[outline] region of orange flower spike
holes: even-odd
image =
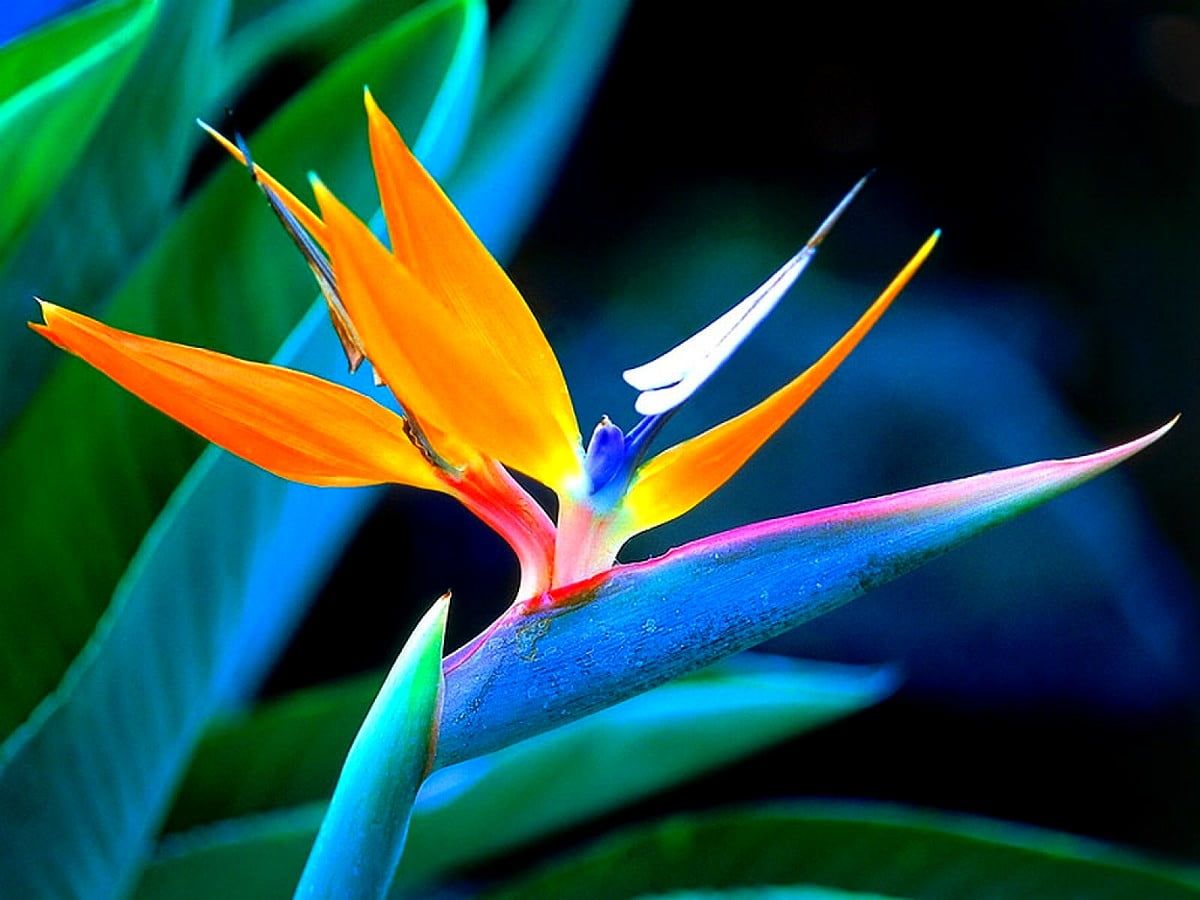
[[[97,368],[132,393],[221,447],[283,478],[319,486],[357,486],[382,483],[399,483],[447,492],[452,490],[405,436],[403,419],[365,396],[309,375],[270,365],[243,361],[215,352],[131,334],[41,300],[44,324],[29,323],[33,330]]]
[[[542,400],[497,351],[494,342],[463,322],[377,240],[367,227],[317,179],[313,187],[328,231],[330,258],[344,304],[359,333],[369,358],[409,411],[414,412],[438,450],[452,462],[463,463],[468,452],[494,458],[560,491],[570,490],[583,476],[579,441],[569,442],[555,419],[547,413]]]
[[[474,348],[472,354],[485,353],[495,368],[487,376],[488,380],[502,379],[506,390],[514,391],[513,402],[535,398],[540,420],[535,439],[548,459],[539,467],[543,475],[523,470],[560,490],[579,476],[579,427],[562,372],[545,335],[519,292],[448,198],[408,148],[397,130],[366,90],[365,95],[372,158],[394,255],[453,317],[458,327],[457,339]]]
[[[254,163],[246,146],[209,133],[248,168],[316,276],[352,369],[366,358],[402,403],[404,416],[396,416],[361,395],[302,374],[128,334],[47,304],[40,333],[95,365],[138,396],[215,442],[278,475],[314,484],[351,485],[392,481],[450,493],[507,539],[522,563],[522,598],[590,576],[609,567],[626,538],[685,513],[722,485],[819,387],[864,337],[929,254],[938,236],[932,236],[854,327],[811,368],[751,410],[648,461],[645,453],[667,419],[708,380],[782,299],[866,181],[858,181],[800,250],[763,285],[711,324],[655,360],[625,372],[625,380],[640,392],[634,407],[644,418],[627,434],[604,417],[584,451],[562,372],[541,330],[517,291],[367,92],[370,143],[379,190],[393,246],[391,252],[318,179],[312,179],[320,218]],[[560,495],[557,527],[505,467],[536,478]]]
[[[935,231],[857,322],[818,361],[788,384],[749,410],[697,436],[672,447],[648,461],[637,471],[624,498],[622,515],[629,534],[647,530],[684,514],[717,490],[815,393],[873,327],[931,253],[940,235]]]

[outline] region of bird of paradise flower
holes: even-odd
[[[615,557],[628,538],[683,515],[718,489],[796,412],[858,345],[925,261],[940,236],[935,230],[855,324],[814,364],[756,406],[654,456],[649,452],[669,417],[713,375],[790,289],[863,184],[856,184],[800,251],[759,288],[709,325],[658,358],[624,373],[642,418],[627,432],[603,417],[584,447],[573,404],[555,355],[525,301],[367,92],[370,147],[390,243],[390,250],[314,176],[318,215],[252,160],[245,146],[211,132],[251,173],[313,269],[352,371],[366,361],[400,403],[396,413],[367,396],[306,374],[124,332],[45,301],[33,329],[207,439],[281,477],[317,486],[407,485],[451,495],[503,537],[518,557],[522,575],[516,602],[489,630],[446,659],[446,709],[436,753],[439,765],[477,754],[599,708],[792,627],[923,561],[984,528],[1080,484],[1158,440],[1175,422],[1134,441],[1091,456],[1043,462],[754,525],[706,538],[646,562],[619,566]],[[521,473],[552,489],[559,499],[556,522],[510,473]]]

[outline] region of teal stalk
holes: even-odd
[[[443,684],[441,661],[449,599],[448,593],[438,600],[417,625],[385,681],[351,747],[295,894],[296,898],[343,898],[349,900],[385,897],[401,857],[416,794],[430,768],[436,743]]]

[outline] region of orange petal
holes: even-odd
[[[453,316],[401,262],[318,180],[313,186],[329,237],[329,251],[339,291],[371,361],[408,410],[414,413],[436,448],[452,462],[464,463],[464,452],[477,452],[498,460],[559,490],[572,484],[582,473],[578,436],[572,444],[535,390],[496,352],[490,339]]]
[[[791,382],[754,407],[704,433],[670,448],[649,461],[639,469],[624,499],[624,524],[630,535],[655,527],[686,513],[725,483],[799,408],[824,382],[844,360],[879,319],[931,252],[939,236],[936,231],[925,243],[854,326],[813,365]]]
[[[277,180],[256,163],[254,167],[254,173],[259,180],[277,194],[284,207],[292,213],[318,244],[324,248],[327,241],[325,224],[309,208]],[[197,120],[198,124],[240,163],[245,164],[244,155],[236,145],[203,121]]]
[[[402,419],[365,396],[312,376],[275,366],[243,361],[218,353],[131,334],[41,300],[44,324],[30,323],[30,327],[60,347],[80,357],[143,400],[227,450],[281,477],[319,486],[353,486],[392,482],[446,491],[447,487],[404,434]]]
[[[563,375],[551,347],[521,295],[441,189],[406,146],[399,133],[367,91],[365,98],[373,163],[394,254],[455,318],[465,339],[478,347],[487,346],[505,369],[504,380],[523,392],[525,401],[538,404],[541,416],[553,423],[561,442],[575,448],[580,442],[580,432]]]

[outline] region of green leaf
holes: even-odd
[[[522,744],[509,760],[499,756],[478,770],[491,772],[498,805],[510,784],[519,796],[522,782],[536,777],[553,788],[556,776],[576,783],[568,804],[618,803],[622,785],[631,786],[629,796],[640,796],[662,784],[669,784],[873,703],[890,691],[893,679],[888,670],[866,669],[749,654],[736,657],[615,707],[612,716],[591,719]],[[201,741],[165,827],[172,831],[327,798],[358,724],[382,680],[375,675],[343,683],[309,689],[217,726]],[[529,822],[556,815],[552,796],[524,814]],[[464,804],[487,808],[489,800],[475,790]],[[504,841],[529,827],[516,820],[500,837]],[[616,762],[635,757],[640,763],[615,776]],[[453,833],[457,812],[448,818],[444,834]],[[677,745],[674,753],[665,752],[671,741]],[[630,755],[635,746],[647,751]],[[498,835],[479,835],[494,842]]]
[[[26,225],[41,208],[83,150],[145,42],[155,16],[154,0],[108,0],[75,12],[0,48],[0,171],[5,172],[5,197],[0,209],[0,260],[8,254]]]
[[[219,74],[224,94],[230,95],[273,59],[283,54],[293,54],[334,58],[418,5],[420,0],[266,0],[234,0],[232,12],[231,31],[223,50],[223,63]]]
[[[383,683],[383,672],[350,680],[310,688],[244,713],[233,714],[214,724],[200,741],[176,796],[163,830],[177,832],[224,820],[330,798],[338,772],[369,705]]]
[[[662,900],[856,900],[889,900],[882,895],[873,893],[848,892],[836,889],[810,886],[785,886],[783,887],[756,887],[725,890],[683,891],[660,894],[642,895],[645,899]]]
[[[481,758],[434,773],[418,798],[398,884],[412,892],[451,871],[522,846],[877,702],[891,691],[895,677],[887,670],[807,663],[752,654],[732,659],[565,727]],[[138,898],[169,898],[197,890],[226,898],[279,895],[296,879],[314,835],[323,803],[264,814],[270,807],[325,798],[376,678],[337,688],[305,692],[213,733],[202,745],[179,796],[171,823],[181,826],[249,812],[261,813],[170,836],[139,887]],[[503,820],[503,829],[480,825]]]
[[[228,0],[157,0],[158,10],[145,47],[75,165],[0,268],[0,315],[6,323],[16,324],[34,313],[32,295],[54,298],[75,309],[95,311],[111,298],[113,289],[160,232],[171,215],[198,135],[193,118],[206,113],[216,97],[213,70],[219,62],[219,44],[227,21]],[[23,328],[7,326],[0,333],[0,436],[5,436],[58,356],[43,342],[31,342]]]
[[[14,599],[0,606],[0,679],[7,687],[0,701],[0,736],[8,733],[56,683],[86,640],[146,530],[204,445],[200,440],[76,360],[65,358],[0,451],[0,531],[7,535],[10,564],[0,568],[0,595]],[[115,298],[106,320],[123,328],[259,359],[270,357],[312,304],[311,275],[243,170],[232,163],[213,178],[171,226]],[[251,141],[261,161],[291,183],[301,182],[307,166],[316,166],[350,203],[374,202],[374,184],[367,153],[361,85],[372,82],[386,107],[411,134],[435,105],[447,73],[453,72],[453,94],[466,88],[483,27],[475,3],[438,2],[414,13],[331,69],[285,107]]]
[[[352,744],[299,883],[295,896],[302,898],[385,897],[401,859],[416,794],[432,765],[443,684],[442,661],[449,594],[438,600],[417,625],[382,686]]]
[[[1194,898],[1200,891],[1197,872],[1138,858],[1129,853],[1067,835],[944,814],[862,805],[845,806],[809,805],[678,818],[618,835],[491,894],[490,899],[603,895],[614,900],[670,890],[800,883],[901,896],[928,898],[988,897],[996,900],[1036,898]]]
[[[5,838],[0,843],[0,883],[24,896],[65,893],[104,897],[120,890],[135,873],[200,730],[229,693],[247,649],[269,631],[288,627],[287,612],[269,604],[243,603],[241,590],[222,595],[223,575],[205,559],[188,558],[175,567],[166,559],[148,577],[141,569],[130,573],[90,640],[52,694],[0,748],[0,808],[5,810]],[[454,136],[446,116],[463,115],[470,106],[450,95],[470,95],[483,33],[479,2],[444,0],[415,13],[325,75],[264,131],[262,147],[298,138],[322,148],[323,161],[341,173],[338,180],[368,194],[370,177],[322,131],[304,134],[308,114],[325,123],[360,112],[362,82],[372,79],[385,103],[410,131],[423,119],[436,120],[436,132]],[[89,583],[95,561],[119,566],[113,546],[96,545],[129,525],[119,508],[140,498],[102,480],[110,475],[137,485],[145,474],[188,464],[186,454],[170,455],[173,424],[150,415],[148,432],[121,418],[127,436],[147,441],[135,455],[105,460],[102,420],[90,421],[90,440],[78,433],[43,448],[45,457],[76,444],[95,454],[56,460],[62,473],[101,470],[77,497],[51,477],[38,488],[63,499],[59,527],[68,532],[69,516],[95,516],[80,529],[87,543],[56,560],[63,583],[47,568],[40,573],[54,589],[31,593],[5,588],[0,643],[8,666],[25,653],[27,669],[54,685],[70,651],[55,628],[85,631],[105,588]],[[243,191],[259,209],[263,204],[244,174],[233,166],[198,197],[194,209],[151,262],[127,314],[170,321],[184,330],[237,329],[239,319],[221,304],[241,304],[245,297],[237,285],[248,264],[246,249],[234,243],[232,271],[221,271],[216,236],[198,227],[205,222],[219,231],[226,213],[237,237],[275,237],[276,222],[253,223],[250,205],[240,203]],[[295,296],[264,291],[241,313],[241,325],[258,325],[256,334],[237,334],[242,341],[269,343],[273,329],[287,330],[290,305],[303,309],[312,301],[307,274]],[[242,532],[213,525],[228,520],[228,506],[204,519],[213,538],[228,541],[217,553],[236,568]],[[206,279],[170,281],[170,261],[187,264],[188,238],[208,255]],[[80,402],[90,396],[84,368],[65,373],[59,387]],[[258,571],[249,584],[258,598],[275,596],[274,573]],[[146,539],[146,554],[168,539],[174,518],[169,513]],[[49,543],[24,545],[29,553],[46,555],[65,544],[48,520]],[[66,403],[62,427],[87,416],[91,407]],[[289,276],[259,269],[256,279],[286,289]],[[191,313],[169,304],[188,290],[198,305]],[[91,401],[103,404],[105,383],[90,387]],[[21,701],[15,682],[2,699]],[[190,496],[185,489],[171,503],[186,506]],[[135,406],[115,406],[135,420]],[[24,561],[16,556],[4,579]],[[19,708],[10,704],[5,717],[15,717]],[[318,554],[310,564],[318,568],[326,558]],[[296,262],[291,247],[281,259]],[[362,139],[353,144],[365,159]],[[80,602],[73,611],[63,600]],[[125,536],[136,544],[136,529]]]

